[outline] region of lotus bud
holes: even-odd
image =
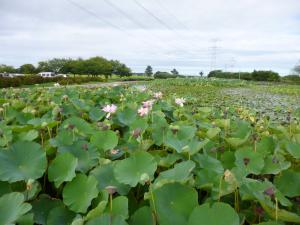
[[[247,166],[250,162],[250,158],[245,157],[243,160],[245,166]]]
[[[29,179],[26,184],[26,190],[31,190],[32,188],[32,184],[33,186],[34,180],[33,179]]]
[[[148,174],[147,173],[143,173],[140,177],[140,181],[142,181],[144,183],[148,183],[150,180],[150,178]]]
[[[179,126],[175,126],[171,125],[170,127],[172,132],[174,133],[172,134],[176,134],[179,130]]]
[[[46,127],[48,125],[47,122],[42,122],[41,126],[44,127]]]
[[[132,135],[134,138],[138,138],[141,134],[142,130],[139,128],[137,128],[133,130]]]
[[[118,149],[113,149],[111,150],[110,151],[111,155],[115,155],[119,153],[121,151]]]
[[[105,188],[110,195],[112,195],[117,192],[117,187],[113,186],[108,186]]]
[[[267,188],[264,192],[264,194],[272,198],[275,196],[275,193],[273,188],[271,187],[269,188]]]

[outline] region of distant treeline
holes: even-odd
[[[222,78],[229,79],[239,79],[253,81],[273,81],[277,82],[282,81],[280,82],[295,83],[300,84],[300,76],[298,75],[290,75],[282,77],[277,73],[272,71],[263,71],[243,72],[224,72],[221,70],[214,70],[216,71],[211,71],[208,75],[208,77]]]
[[[214,70],[216,71],[211,71],[208,75],[208,77],[222,78],[229,79],[240,79],[244,80],[263,81],[280,81],[280,76],[278,73],[271,71],[256,71],[256,70],[252,72],[224,72],[221,70]]]
[[[13,73],[32,74],[36,74],[40,72],[53,72],[63,74],[89,75],[95,76],[102,75],[107,77],[113,74],[119,75],[119,76],[123,77],[127,76],[131,76],[132,72],[131,69],[124,64],[117,60],[109,60],[103,57],[97,57],[93,57],[88,59],[80,59],[82,58],[75,59],[67,58],[69,59],[63,58],[55,58],[50,60],[38,62],[38,66],[36,67],[31,64],[24,64],[18,68],[14,68],[13,66],[4,65],[0,65],[0,73]]]

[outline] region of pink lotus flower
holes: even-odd
[[[142,116],[148,115],[149,111],[149,108],[147,107],[142,107],[138,109],[138,113],[141,117]]]
[[[106,105],[105,108],[104,106],[102,110],[107,113],[108,113],[106,116],[106,118],[108,118],[112,115],[110,114],[114,114],[116,112],[117,108],[117,106],[113,104],[109,105]]]
[[[183,107],[185,102],[187,101],[183,98],[176,98],[175,101],[175,103],[181,107]]]
[[[154,100],[150,100],[143,102],[143,107],[146,108],[152,108],[153,104],[154,104]]]
[[[163,96],[162,92],[155,92],[153,95],[155,99],[162,99],[162,94]]]

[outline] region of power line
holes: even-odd
[[[144,29],[144,25],[142,24],[134,18],[131,16],[126,12],[122,9],[112,2],[108,0],[102,0],[104,1],[113,8],[120,13],[129,20],[141,28]]]
[[[155,0],[165,12],[169,14],[169,16],[170,16],[175,19],[177,23],[183,27],[184,29],[189,30],[190,30],[184,23],[180,21],[176,15],[169,10],[167,10],[169,9],[162,4],[160,0]]]
[[[154,14],[143,5],[136,0],[133,0],[137,6],[144,10],[145,12],[153,18],[159,23],[166,28],[171,31],[174,31],[174,29],[172,28],[162,20]]]

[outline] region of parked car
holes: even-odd
[[[11,78],[24,76],[24,74],[14,73],[7,73],[3,72],[5,73],[0,73],[0,77],[6,77]]]
[[[65,74],[57,74],[54,72],[42,72],[38,73],[38,75],[44,78],[49,78],[58,77],[62,77],[66,78],[68,76]]]

